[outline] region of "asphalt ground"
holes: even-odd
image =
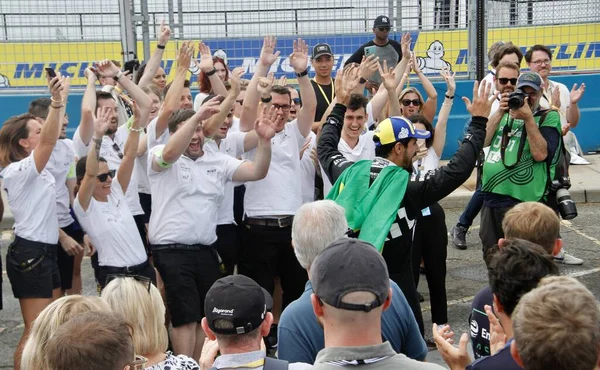
[[[447,286],[449,324],[458,335],[469,330],[468,317],[473,296],[482,288],[487,285],[486,269],[482,260],[481,244],[479,240],[479,220],[478,218],[467,237],[468,249],[463,251],[454,248],[450,242],[448,246],[447,273],[446,288]],[[600,224],[600,203],[578,204],[579,217],[569,222],[562,222],[561,231],[566,251],[585,260],[583,266],[559,266],[561,273],[576,277],[592,291],[596,297],[600,297]],[[0,313],[0,369],[12,369],[12,359],[14,350],[22,332],[23,326],[18,301],[13,296],[5,271],[2,270],[4,308]],[[426,299],[422,306],[426,329],[426,338],[431,338],[431,321],[427,287],[425,277],[421,276],[419,290]],[[92,270],[89,258],[85,258],[82,267],[84,294],[92,295],[96,293]],[[446,222],[449,231],[457,221],[462,209],[446,209]],[[437,352],[431,351],[427,361],[443,364]],[[6,261],[5,257],[7,243],[2,248],[2,260]]]

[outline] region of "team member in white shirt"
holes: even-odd
[[[266,177],[271,157],[271,140],[275,134],[273,127],[276,113],[273,108],[269,111],[264,110],[260,121],[256,121],[255,130],[260,138],[254,162],[245,162],[221,153],[203,150],[205,139],[202,122],[218,111],[219,97],[215,97],[204,104],[196,114],[193,110],[179,111],[169,119],[170,138],[166,145],[153,147],[149,154],[148,169],[153,197],[153,207],[149,229],[149,236],[155,264],[165,284],[167,306],[172,316],[172,344],[176,353],[199,358],[204,338],[199,323],[204,315],[203,310],[204,297],[212,284],[221,277],[219,256],[213,246],[217,238],[216,227],[218,220],[218,209],[224,195],[224,189],[227,182],[254,181]]]
[[[239,272],[253,279],[273,295],[274,288],[274,278],[279,275],[283,291],[283,307],[297,298],[303,293],[307,275],[295,257],[291,243],[291,228],[293,216],[302,203],[300,160],[300,150],[311,130],[316,107],[316,97],[308,76],[308,47],[304,40],[294,41],[293,53],[289,56],[289,64],[295,71],[303,102],[296,121],[288,122],[288,117],[291,106],[291,97],[288,89],[281,86],[273,86],[270,96],[261,98],[263,103],[269,104],[277,110],[276,134],[272,141],[273,149],[273,158],[267,177],[260,181],[246,184],[244,203],[245,218]],[[255,73],[248,87],[239,126],[242,132],[249,131],[257,113],[259,96],[257,86],[261,77],[265,77],[271,65],[277,60],[279,52],[275,52],[276,39],[266,36]],[[247,152],[247,158],[255,158],[256,151]]]
[[[111,107],[102,107],[94,121],[94,135],[88,156],[78,160],[76,171],[80,187],[73,206],[75,214],[97,251],[98,257],[97,282],[100,289],[104,288],[108,275],[140,275],[151,279],[156,285],[156,274],[149,262],[132,213],[127,204],[125,194],[129,186],[133,186],[131,179],[141,130],[139,122],[146,122],[149,112],[148,108],[138,108],[134,103],[134,117],[124,149],[124,154],[117,173],[109,167],[107,160],[100,156],[103,140],[110,125]]]
[[[14,215],[14,227],[15,239],[8,248],[6,260],[6,270],[15,298],[19,299],[25,327],[14,356],[14,369],[20,369],[21,353],[33,321],[45,307],[60,296],[60,277],[57,264],[57,247],[59,235],[56,200],[55,180],[51,173],[45,168],[49,161],[60,134],[61,118],[60,109],[65,105],[62,94],[64,77],[58,75],[49,81],[52,100],[49,112],[44,125],[40,124],[32,114],[26,114],[10,118],[5,122],[0,130],[0,166],[2,166],[3,187],[8,196],[8,203]]]

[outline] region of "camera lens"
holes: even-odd
[[[509,95],[508,105],[511,110],[516,110],[520,108],[524,105],[524,96],[523,92],[519,89],[518,89]]]
[[[576,205],[572,200],[569,191],[566,189],[562,188],[557,190],[556,195],[559,211],[563,220],[568,220],[574,219],[578,215]]]

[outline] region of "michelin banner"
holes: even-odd
[[[29,88],[45,86],[44,68],[50,67],[73,78],[72,85],[84,85],[83,71],[94,62],[103,59],[121,60],[121,46],[120,42],[12,43],[0,43],[0,88]],[[600,70],[600,23],[571,25],[524,27],[488,30],[488,45],[500,40],[510,41],[520,46],[524,53],[533,44],[544,44],[550,47],[553,52],[553,70],[574,71]],[[467,55],[468,39],[467,30],[455,30],[420,32],[413,32],[411,49],[415,51],[419,65],[425,73],[436,74],[444,67],[448,67],[460,74],[467,71],[468,60]],[[245,69],[247,79],[255,68],[262,43],[262,39],[216,39],[203,41],[211,47],[212,51],[222,50],[226,53],[230,69],[241,66]],[[334,71],[342,65],[359,46],[373,38],[370,34],[357,35],[313,36],[305,38],[311,46],[323,41],[331,45],[335,55]],[[291,53],[293,37],[278,38],[277,49],[281,51],[281,57],[271,68],[277,77],[284,75],[293,78],[293,71],[286,56]],[[171,78],[174,74],[174,62],[177,46],[176,40],[171,40],[168,45],[162,63],[164,70]],[[401,33],[392,33],[390,37],[397,40],[401,38]],[[144,49],[140,41],[137,46],[139,54]],[[155,44],[150,48],[154,50]]]

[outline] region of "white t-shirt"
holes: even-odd
[[[123,154],[125,145],[129,132],[125,124],[118,128],[113,139],[106,135],[103,138],[99,154],[106,160],[110,170],[118,170],[122,160],[119,156],[119,153]],[[137,175],[134,162],[134,168],[126,193],[127,203],[133,215],[140,215],[144,213],[139,200]],[[73,139],[73,145],[76,156],[80,158],[88,155],[89,149],[89,142],[87,146],[82,141],[78,128],[75,133]]]
[[[57,214],[57,204],[55,179],[45,167],[39,174],[36,168],[34,160],[34,151],[29,156],[20,161],[12,163],[2,170],[1,174],[4,180],[2,185],[8,196],[8,203],[15,220],[14,229],[16,235],[27,240],[50,244],[58,244],[59,228]]]
[[[365,130],[367,130],[371,127],[374,126],[377,121],[378,117],[374,117],[372,107],[372,103],[369,101],[366,107],[367,119],[365,123]]]
[[[228,133],[239,132],[240,132],[240,120],[239,118],[234,116],[233,118],[232,116],[232,124],[230,128]]]
[[[196,244],[211,245],[217,240],[216,229],[219,207],[223,199],[226,183],[232,180],[233,175],[240,165],[242,161],[225,154],[211,151],[205,151],[203,156],[194,161],[186,156],[182,156],[170,167],[158,173],[152,169],[152,157],[158,152],[163,150],[164,146],[153,147],[148,156],[148,172],[153,196],[152,203],[152,210],[149,226],[149,242],[154,245],[169,244],[182,244],[191,245]]]
[[[285,124],[284,130],[277,133],[272,140],[271,155],[271,162],[267,176],[261,180],[246,183],[246,191],[244,199],[244,206],[245,214],[250,217],[294,215],[297,210],[302,204],[301,174],[299,153],[305,139],[299,131],[297,120]],[[254,160],[256,153],[255,149],[244,154],[244,158]]]
[[[563,84],[555,81],[548,80],[548,87],[544,91],[543,96],[540,100],[540,107],[545,109],[549,109],[551,105],[552,99],[552,95],[556,88],[558,88],[560,92],[560,106],[559,111],[561,123],[561,127],[566,127],[568,123],[566,115],[568,107],[570,106],[570,92],[567,87]]]
[[[312,148],[316,147],[316,134],[311,131],[309,136],[310,144],[308,148],[304,152],[301,160],[300,161],[302,188],[302,203],[313,202],[315,197],[315,177],[316,171],[314,163],[311,157]]]
[[[135,161],[136,161],[134,168],[138,182],[138,193],[151,194],[150,189],[150,185],[147,170],[147,150],[141,155],[136,157]],[[140,137],[140,146],[142,140],[146,139],[144,137]]]
[[[495,78],[496,71],[495,69],[491,69],[489,73],[483,78],[479,85],[479,91],[483,90],[484,84],[483,82],[487,82],[493,85],[490,93],[490,97],[495,93],[494,76]]]
[[[59,227],[65,227],[75,222],[70,213],[70,198],[68,188],[66,184],[68,172],[75,159],[75,155],[72,148],[72,143],[66,139],[61,139],[57,141],[45,169],[49,171],[55,179],[56,189],[57,214]]]
[[[425,156],[417,161],[413,162],[413,171],[412,176],[414,180],[418,176],[422,177],[429,172],[435,170],[439,167],[439,163],[440,159],[436,153],[433,147],[429,147]]]
[[[74,212],[83,229],[88,235],[97,252],[100,266],[123,267],[141,264],[147,260],[145,249],[134,219],[132,213],[127,206],[126,199],[123,193],[122,188],[116,177],[111,184],[111,192],[108,196],[108,202],[99,202],[92,197],[86,212],[82,209],[78,196],[75,200],[73,207]]]
[[[348,145],[344,139],[340,138],[338,145],[338,149],[343,156],[348,160],[354,162],[362,160],[373,160],[375,157],[375,144],[373,140],[374,131],[369,131],[359,136],[357,145],[353,148]],[[320,165],[324,186],[324,195],[326,196],[333,186],[330,182],[322,167]]]
[[[194,101],[193,108],[196,112],[200,109],[205,98],[209,96],[209,94],[200,92],[195,96]]]
[[[228,155],[234,158],[241,156],[244,151],[244,141],[246,133],[236,132],[233,133],[229,132],[226,138],[222,139],[219,148],[214,140],[212,140],[206,143],[203,148],[206,151],[216,152]],[[218,220],[217,225],[235,224],[234,211],[233,212],[234,200],[234,182],[228,181],[225,185],[223,201],[222,201],[218,211]]]
[[[147,147],[149,151],[154,147],[158,145],[166,145],[170,136],[168,128],[166,128],[164,132],[157,139],[156,134],[156,126],[158,117],[151,120],[147,127]]]

